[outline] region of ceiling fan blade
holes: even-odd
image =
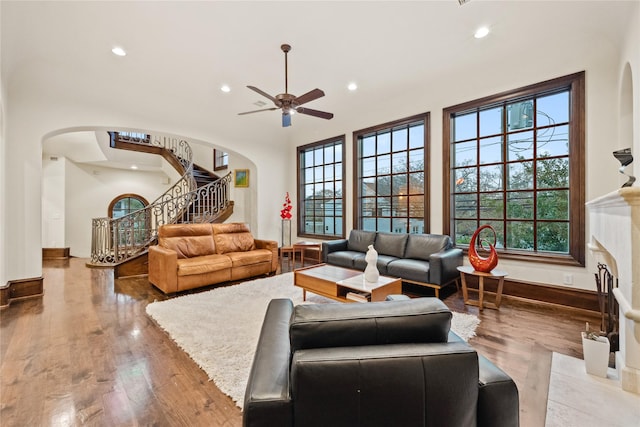
[[[297,105],[301,105],[309,102],[324,96],[325,95],[323,91],[319,89],[316,88],[296,98],[295,102]]]
[[[299,113],[321,118],[326,119],[332,119],[334,115],[331,113],[320,111],[302,107],[299,107],[295,109]]]
[[[250,89],[254,91],[271,100],[275,105],[280,106],[278,100],[272,96],[268,94],[260,89],[253,86],[246,86]]]
[[[271,111],[279,109],[277,107],[273,107],[271,108],[265,109],[255,110],[239,113],[237,114],[240,115],[244,115],[249,114],[266,111]]]

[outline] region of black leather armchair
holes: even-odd
[[[481,426],[502,427],[519,425],[518,391],[512,379],[449,330],[452,314],[438,298],[420,298],[411,300],[360,304],[326,304],[293,306],[292,301],[285,299],[272,300],[267,310],[246,390],[243,417],[243,426],[350,426],[427,426]]]

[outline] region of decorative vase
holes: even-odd
[[[607,377],[607,373],[609,360],[610,347],[610,343],[607,337],[601,336],[597,337],[597,340],[590,339],[586,337],[586,333],[582,331],[582,340],[583,350],[586,372],[589,374],[605,378]]]
[[[489,225],[483,225],[474,232],[469,245],[468,257],[470,263],[476,271],[488,273],[496,267],[498,263],[498,256],[495,247],[497,237],[494,229]],[[494,243],[489,245],[489,249],[490,253],[488,257],[485,258],[479,255],[476,250],[476,239],[478,239],[479,233],[486,228],[490,229],[494,235]],[[482,238],[479,238],[478,242],[483,250],[484,248]]]
[[[375,283],[379,280],[379,272],[377,268],[377,262],[378,254],[373,245],[369,245],[365,258],[367,265],[364,272],[364,277],[366,282]]]

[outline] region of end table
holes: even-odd
[[[461,275],[461,279],[464,303],[470,305],[478,306],[480,311],[485,307],[499,310],[503,288],[504,278],[508,273],[502,270],[494,269],[488,273],[477,271],[472,266],[459,266],[457,268]],[[496,294],[495,303],[484,301],[484,278],[493,278],[498,280],[498,284]],[[468,292],[466,280],[466,275],[478,277],[479,285],[479,296],[478,300],[470,300],[468,297]]]

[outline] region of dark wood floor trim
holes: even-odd
[[[575,289],[551,285],[509,280],[505,278],[503,290],[503,297],[529,300],[595,312],[599,312],[599,307],[597,297],[597,292],[581,289]],[[484,286],[485,292],[496,293],[497,284],[497,280],[485,280]],[[472,289],[478,289],[478,282],[476,277],[468,275],[467,282],[468,287]]]
[[[6,286],[0,289],[0,308],[8,307],[12,301],[22,299],[34,297],[43,295],[43,277],[33,278],[9,281]]]
[[[43,260],[54,259],[68,259],[70,256],[70,247],[64,248],[42,248],[42,256]]]

